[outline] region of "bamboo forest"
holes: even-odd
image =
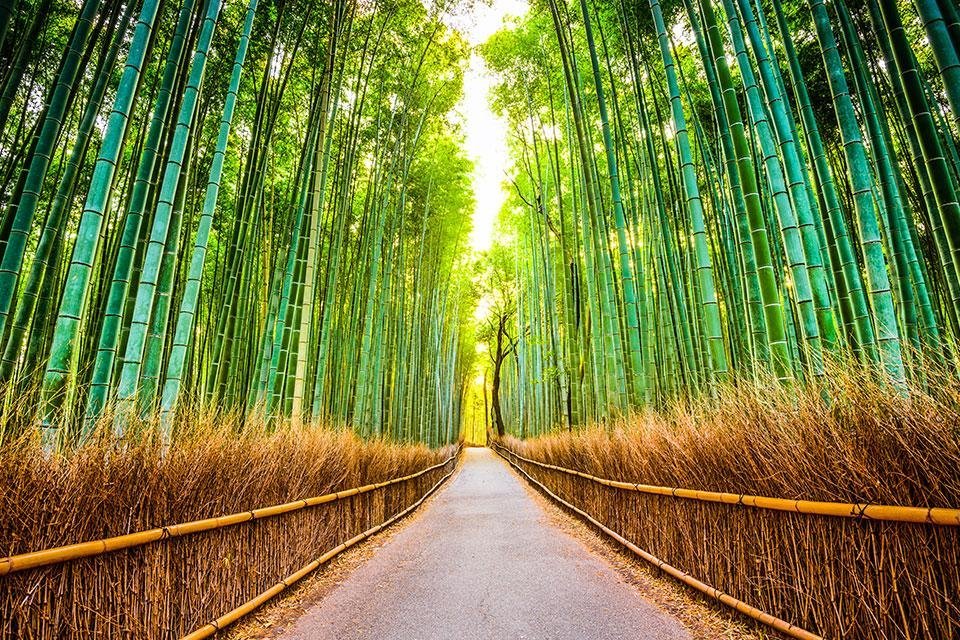
[[[797,638],[960,638],[960,5],[954,0],[0,0],[0,638]]]

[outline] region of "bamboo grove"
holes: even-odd
[[[1,0],[0,5],[0,345],[5,439],[39,426],[48,448],[81,441],[105,418],[119,435],[141,416],[157,418],[168,436],[180,412],[208,407],[250,415],[351,425],[363,435],[439,444],[457,439],[465,334],[473,304],[459,249],[469,230],[462,212],[471,208],[470,171],[451,112],[461,93],[466,44],[440,20],[444,7],[414,0],[139,0]]]
[[[960,13],[952,0],[648,0],[536,0],[525,18],[494,36],[484,47],[485,61],[498,76],[495,103],[510,125],[515,178],[500,222],[505,238],[494,251],[487,268],[502,285],[489,295],[501,330],[488,329],[506,427],[522,435],[622,415],[634,409],[716,394],[743,380],[828,386],[832,365],[863,368],[899,394],[924,383],[929,366],[954,366],[960,318],[960,156]]]

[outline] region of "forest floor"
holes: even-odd
[[[409,521],[344,555],[288,597],[252,616],[231,634],[233,638],[275,638],[280,640],[359,639],[534,639],[538,638],[595,640],[641,638],[669,640],[688,638],[746,640],[762,636],[627,554],[535,492],[489,449],[467,448],[458,474]]]

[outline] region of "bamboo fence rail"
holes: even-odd
[[[0,576],[19,571],[46,566],[140,546],[153,542],[226,527],[280,515],[311,507],[333,502],[411,480],[449,464],[460,453],[459,448],[452,456],[442,462],[406,476],[314,497],[227,515],[160,527],[124,535],[9,556],[0,559]]]
[[[407,515],[417,508],[445,482],[455,472],[452,470],[445,475],[415,502],[399,513],[382,523],[370,528],[347,541],[333,548],[260,594],[213,621],[185,636],[180,640],[198,640],[209,637],[262,605],[344,551],[381,531]]]
[[[503,451],[522,459],[511,451],[494,444],[495,450],[510,464],[529,481],[534,484],[553,499],[591,523],[607,535],[615,540],[646,561],[704,594],[748,616],[757,621],[791,637],[801,640],[823,640],[821,636],[809,632],[775,616],[771,615],[699,580],[642,549],[613,530],[606,526],[586,512],[563,499],[529,474],[525,470],[510,459]]]
[[[545,463],[521,456],[508,449],[502,448],[516,458],[532,465],[578,477],[612,488],[649,494],[702,501],[812,515],[946,526],[960,527],[960,509],[855,503],[828,502],[778,498],[725,492],[717,492],[625,482],[602,478],[579,471]]]
[[[527,458],[496,442],[493,448],[525,477],[550,496],[653,565],[708,596],[786,634],[796,638],[837,637],[884,640],[915,637],[960,637],[960,604],[955,600],[960,581],[960,559],[956,510],[788,500],[736,494],[687,490],[617,481]]]
[[[245,615],[348,548],[377,533],[411,512],[452,475],[460,450],[459,446],[448,458],[408,475],[300,500],[96,540],[10,556],[0,560],[0,639],[31,637],[38,640],[135,637],[150,640],[206,637]]]

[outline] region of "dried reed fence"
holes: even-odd
[[[164,454],[156,443],[100,443],[82,448],[66,457],[45,457],[30,442],[0,450],[0,553],[10,556],[148,530],[155,527],[238,513],[230,525],[177,536],[173,527],[158,540],[110,552],[17,571],[17,562],[0,562],[0,571],[14,571],[0,578],[0,638],[121,638],[166,639],[184,636],[248,602],[351,539],[375,530],[414,504],[452,471],[456,452],[452,446],[438,452],[422,447],[363,441],[347,433],[322,430],[288,430],[268,436],[239,434],[224,429],[179,442]],[[410,479],[305,505],[296,503],[273,515],[267,509],[247,518],[250,509],[301,500],[410,475]]]
[[[508,438],[501,443],[515,454],[539,463],[513,458],[520,468],[549,490],[644,551],[739,600],[815,634],[830,638],[960,638],[960,534],[956,511],[927,511],[960,507],[960,433],[954,384],[937,397],[917,393],[908,401],[866,382],[836,378],[834,398],[828,406],[816,392],[740,388],[696,408],[677,407],[659,414],[649,413],[626,423],[522,441]],[[725,498],[707,501],[682,492],[637,490],[636,484],[854,504],[835,507],[833,516],[770,508],[770,503]],[[876,505],[909,505],[921,508],[916,512],[879,509]],[[585,475],[614,480],[605,484]]]

